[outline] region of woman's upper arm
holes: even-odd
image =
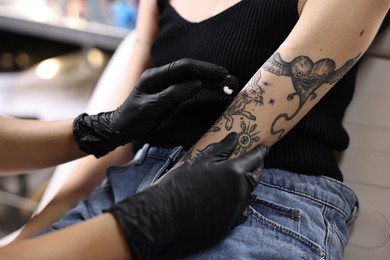
[[[118,106],[122,103],[131,91],[141,75],[146,69],[150,67],[150,50],[151,44],[158,31],[158,15],[157,0],[141,0],[139,3],[135,33],[133,49],[128,61],[128,73],[125,74],[122,81],[122,87],[120,93],[120,97],[118,101]]]
[[[327,58],[331,58],[338,62],[342,63],[351,58],[351,55],[365,52],[371,42],[376,34],[389,8],[390,0],[307,0],[303,8],[299,19],[296,25],[281,47],[292,48],[296,48],[296,52],[291,52],[293,56],[297,52],[302,52],[301,54],[309,56],[313,59]]]

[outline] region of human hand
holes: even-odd
[[[219,143],[213,144],[193,158],[187,160],[170,170],[159,182],[148,189],[124,200],[108,211],[116,217],[123,229],[134,259],[143,259],[153,255],[176,242],[181,243],[187,241],[194,243],[208,239],[216,239],[220,238],[246,219],[246,210],[253,196],[252,194],[259,180],[263,165],[263,161],[268,149],[264,146],[260,146],[241,156],[227,161],[236,146],[237,142],[237,134],[231,133]]]
[[[135,87],[123,104],[114,111],[102,113],[95,115],[82,114],[75,119],[73,127],[73,132],[76,140],[81,150],[89,154],[93,154],[97,157],[102,156],[120,146],[145,135],[154,128],[159,125],[166,115],[176,107],[180,103],[196,94],[206,83],[219,81],[224,79],[229,74],[225,68],[209,63],[201,61],[189,59],[182,59],[163,66],[146,70],[143,74]]]

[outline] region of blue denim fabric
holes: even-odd
[[[348,241],[348,225],[354,221],[358,214],[358,202],[354,192],[341,182],[325,177],[301,175],[275,169],[265,169],[262,174],[261,181],[256,190],[256,199],[250,206],[249,215],[247,221],[235,228],[227,238],[211,248],[184,258],[189,259],[302,259],[342,259],[344,249]]]
[[[344,249],[348,240],[348,224],[352,223],[357,216],[358,202],[354,192],[341,182],[322,176],[310,176],[297,174],[276,169],[265,169],[255,193],[257,197],[250,207],[247,221],[234,229],[230,235],[214,246],[192,255],[183,255],[178,248],[173,249],[175,257],[179,256],[184,259],[342,259]],[[137,153],[137,157],[127,167],[115,167],[110,169],[106,181],[92,194],[90,198],[79,203],[77,207],[69,212],[50,229],[40,232],[43,233],[58,229],[92,217],[99,214],[114,203],[149,186],[156,179],[163,174],[168,165],[177,160],[183,153],[182,148],[166,149],[146,146]],[[166,252],[169,259],[170,252]]]

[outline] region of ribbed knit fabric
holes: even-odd
[[[226,67],[230,73],[238,77],[242,88],[267,59],[271,56],[288,35],[298,20],[297,5],[297,0],[243,0],[217,15],[198,23],[192,23],[185,20],[165,0],[158,0],[160,16],[159,24],[160,32],[151,49],[152,62],[154,66],[160,66],[182,58],[192,58],[211,62]],[[336,150],[343,150],[347,148],[349,140],[348,136],[341,123],[344,112],[352,97],[356,72],[356,65],[318,104],[289,134],[272,147],[265,163],[265,167],[282,169],[304,174],[317,175],[325,175],[342,181],[342,176],[333,153]],[[203,89],[194,97],[180,105],[147,139],[138,141],[139,145],[145,142],[166,146],[183,145],[187,150],[210,128],[231,102],[233,98],[209,89]]]

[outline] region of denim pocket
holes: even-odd
[[[250,204],[255,212],[262,215],[265,218],[277,224],[296,232],[300,232],[300,228],[301,212],[299,209],[287,207],[283,205],[278,204],[262,199],[256,198],[254,202]]]
[[[249,218],[252,218],[264,228],[269,229],[283,236],[285,241],[289,241],[293,244],[297,243],[305,247],[319,258],[324,259],[326,255],[323,247],[317,243],[302,234],[301,229],[301,224],[303,217],[301,210],[297,208],[288,207],[277,203],[262,199],[256,198],[254,202],[251,203],[249,213]],[[279,235],[278,239],[282,239]]]

